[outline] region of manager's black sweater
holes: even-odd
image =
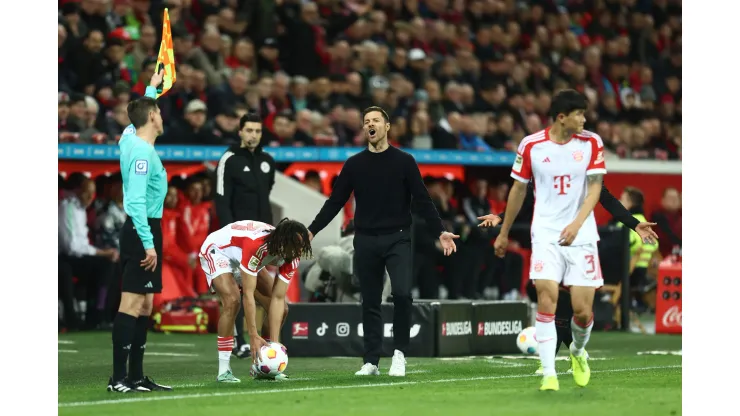
[[[353,191],[356,199],[354,221],[356,232],[363,234],[379,235],[392,233],[411,226],[411,201],[414,197],[414,211],[429,224],[437,235],[445,231],[441,220],[424,184],[416,162],[411,155],[390,145],[385,151],[374,153],[366,149],[348,159],[340,172],[330,196],[308,229],[314,236],[329,224],[345,204]]]

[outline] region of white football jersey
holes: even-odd
[[[301,259],[293,259],[289,261],[275,256],[267,252],[266,237],[276,228],[271,225],[262,222],[245,220],[232,223],[210,234],[201,246],[201,253],[205,254],[212,246],[216,247],[231,260],[240,264],[240,269],[249,275],[256,276],[261,269],[268,265],[280,266],[278,272],[287,282],[293,277],[299,265]]]
[[[587,194],[587,175],[606,174],[602,139],[597,134],[585,130],[581,133],[573,136],[569,143],[559,144],[549,139],[549,128],[524,138],[519,146],[511,175],[514,179],[526,183],[534,179],[535,191],[535,203],[531,231],[532,242],[552,243],[557,244],[564,228],[574,221]],[[599,237],[593,211],[579,231],[572,245],[582,245],[599,241]]]

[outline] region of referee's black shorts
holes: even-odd
[[[162,262],[163,261],[161,219],[147,218],[153,238],[154,248],[157,254],[157,264],[154,271],[147,271],[141,266],[141,262],[146,258],[145,250],[134,226],[132,219],[127,218],[121,231],[120,242],[120,256],[122,268],[122,292],[142,294],[155,293],[162,293]]]

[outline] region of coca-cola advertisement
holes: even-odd
[[[657,282],[656,313],[656,333],[682,334],[682,271],[681,262],[673,258],[668,258],[661,263],[659,269]]]
[[[661,320],[662,325],[667,328],[682,328],[682,312],[681,305],[673,305],[662,314]]]

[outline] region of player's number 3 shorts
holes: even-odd
[[[530,280],[550,280],[555,281],[564,286],[603,287],[603,280],[598,253],[598,246],[594,243],[576,246],[561,246],[557,244],[545,243],[532,243],[532,249],[530,271]]]

